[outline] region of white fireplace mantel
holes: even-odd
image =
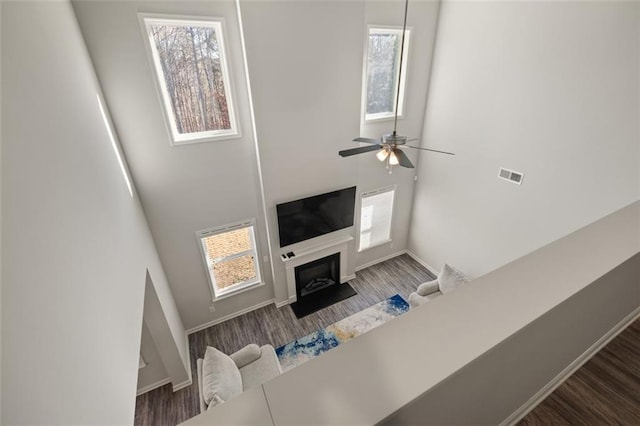
[[[347,275],[348,255],[348,244],[355,239],[351,236],[344,236],[339,239],[326,242],[320,245],[316,245],[307,247],[294,251],[295,255],[289,258],[280,257],[285,264],[288,296],[288,303],[294,303],[297,299],[295,281],[295,267],[308,263],[313,261],[336,253],[340,253],[340,283],[343,283],[355,277]]]

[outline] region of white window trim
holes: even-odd
[[[360,253],[389,243],[393,241],[393,221],[396,203],[397,189],[397,185],[392,185],[364,192],[361,193],[359,199],[358,229],[357,236],[357,252]],[[361,227],[362,199],[366,197],[392,191],[394,192],[393,202],[391,210],[390,221],[390,227],[389,238],[363,249],[360,248],[360,240],[362,232]]]
[[[366,29],[365,36],[365,44],[363,62],[362,95],[361,100],[361,119],[363,123],[372,123],[384,121],[389,121],[394,119],[394,112],[388,112],[372,114],[367,114],[367,84],[368,66],[369,44],[369,34],[371,30],[394,30],[401,34],[402,30],[402,26],[397,26],[377,25],[369,24]],[[408,79],[408,75],[411,39],[412,37],[413,27],[406,27],[407,35],[405,38],[405,42],[402,67],[402,72],[400,84],[401,88],[398,112],[398,119],[404,118],[405,109],[406,89]],[[394,96],[394,107],[395,105],[395,94]]]
[[[262,286],[266,283],[262,281],[262,276],[260,266],[260,253],[256,238],[256,222],[254,218],[242,221],[233,223],[222,226],[204,229],[196,232],[197,241],[201,254],[203,263],[208,278],[213,302]],[[215,278],[212,270],[209,265],[206,251],[203,244],[202,239],[207,237],[224,233],[230,231],[244,228],[253,227],[253,231],[251,236],[253,249],[240,253],[235,253],[226,257],[225,260],[230,260],[245,255],[254,253],[254,265],[256,272],[256,277],[242,283],[234,284],[230,290],[226,290],[216,292]]]
[[[236,113],[234,99],[236,99],[234,85],[230,78],[231,60],[226,42],[226,26],[224,18],[180,15],[168,14],[138,13],[139,20],[143,33],[144,42],[157,92],[172,146],[232,139],[241,137],[241,134]],[[171,25],[192,23],[216,28],[216,34],[222,56],[221,65],[225,92],[231,125],[231,129],[225,130],[208,131],[188,134],[178,134],[173,111],[170,102],[170,96],[167,89],[162,69],[157,52],[155,48],[155,43],[149,29],[149,24],[163,24],[163,23]]]

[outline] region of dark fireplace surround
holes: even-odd
[[[340,252],[305,263],[294,268],[297,301],[290,305],[294,313],[298,319],[357,294],[357,293],[348,283],[340,284],[341,273],[340,268],[341,259]]]
[[[295,277],[297,301],[302,302],[311,298],[320,291],[340,283],[340,252],[295,267]]]

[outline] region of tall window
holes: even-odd
[[[395,186],[380,189],[368,192],[362,194],[361,199],[360,229],[359,238],[359,252],[391,241],[391,227],[395,190]]]
[[[225,51],[222,19],[193,20],[162,18],[142,16],[147,36],[148,46],[151,54],[165,114],[174,144],[188,143],[227,138],[238,134],[231,95],[228,67]]]
[[[400,87],[400,93],[398,109],[398,114],[403,115],[404,94],[407,66],[407,62],[410,34],[410,30],[406,30],[405,37],[403,60],[403,72],[399,82],[400,56],[400,49],[402,41],[402,29],[369,27],[368,32],[368,40],[366,64],[365,83],[364,115],[365,121],[390,118],[394,116],[396,104],[396,98],[398,83]]]
[[[255,222],[249,221],[243,223],[230,225],[218,228],[214,228],[198,232],[201,248],[213,291],[214,299],[260,284],[261,280],[255,237]]]

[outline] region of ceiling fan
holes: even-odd
[[[418,140],[414,139],[407,140],[407,137],[397,133],[398,108],[400,95],[403,58],[405,37],[407,20],[408,0],[405,0],[405,4],[403,28],[400,49],[399,66],[394,114],[394,124],[392,132],[381,136],[379,140],[370,138],[358,137],[353,139],[354,142],[367,143],[372,145],[338,151],[340,156],[345,157],[375,151],[379,152],[375,155],[381,162],[385,162],[390,174],[391,172],[391,166],[398,165],[408,168],[414,168],[414,166],[405,153],[399,147],[399,146],[451,155],[455,155],[454,153],[409,145],[405,145],[407,141]]]

